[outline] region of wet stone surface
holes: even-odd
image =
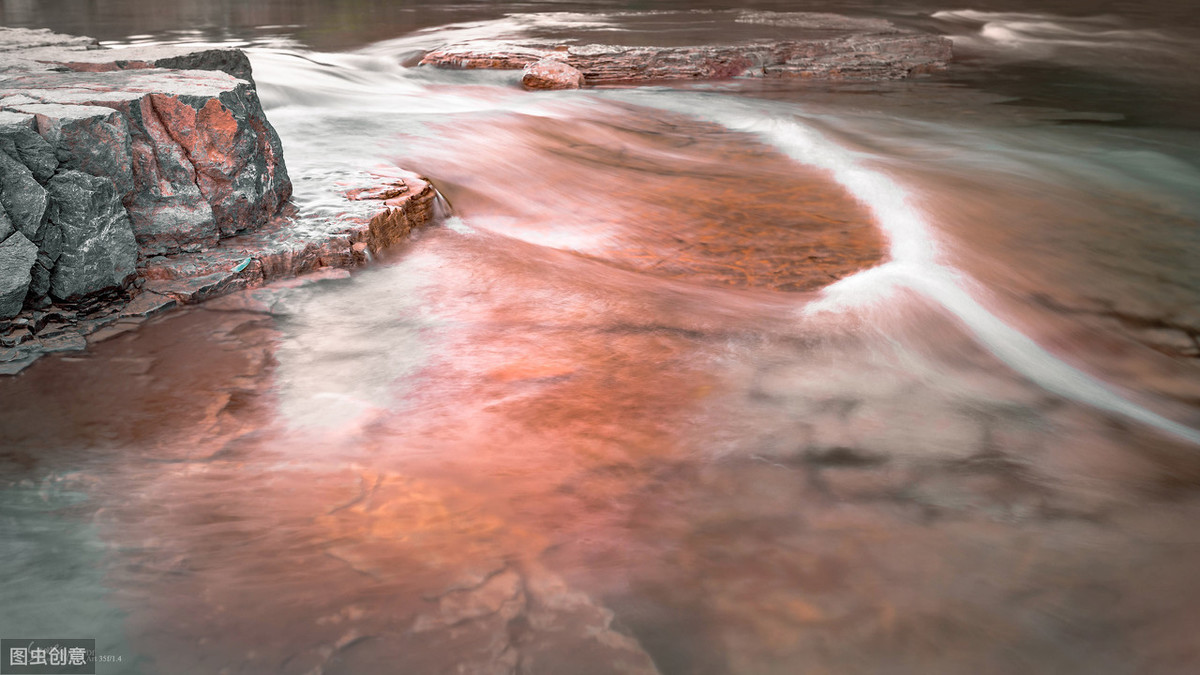
[[[739,23],[774,25],[800,37],[775,41],[749,40],[745,42],[695,45],[633,45],[588,43],[586,36],[572,43],[548,44],[547,40],[505,41],[490,39],[447,45],[428,52],[421,61],[422,65],[467,69],[526,69],[525,84],[530,89],[574,87],[529,86],[531,68],[548,69],[548,63],[561,63],[580,74],[587,85],[749,77],[848,80],[894,80],[946,68],[952,57],[952,42],[946,37],[903,30],[882,19],[856,19],[832,14],[797,12],[743,12],[735,21]]]
[[[1191,449],[1056,398],[1011,375],[932,308],[913,307],[912,326],[897,326],[891,354],[850,318],[796,328],[777,295],[750,300],[708,287],[647,286],[603,262],[497,243],[436,228],[424,234],[394,263],[362,272],[250,289],[144,323],[95,345],[86,358],[51,357],[0,387],[0,420],[12,440],[0,458],[6,503],[37,488],[55,505],[63,488],[82,497],[55,512],[55,523],[99,537],[108,595],[93,610],[126,612],[119,639],[147,670],[357,673],[397,668],[419,672],[514,673],[790,673],[800,661],[830,672],[1096,672],[1118,665],[1167,672],[1193,657],[1196,597],[1182,593],[1197,561],[1195,486],[1200,470]],[[935,327],[954,339],[941,354],[907,350],[903,332]],[[571,279],[530,270],[570,263]],[[610,304],[601,316],[589,308],[604,297]],[[345,356],[374,359],[362,369]],[[571,302],[547,303],[548,291]],[[49,385],[73,381],[70,393]]]

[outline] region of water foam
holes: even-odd
[[[883,303],[898,289],[907,288],[927,297],[958,318],[983,346],[1010,367],[1052,393],[1146,424],[1177,437],[1200,445],[1200,432],[1156,413],[1120,395],[1102,381],[1066,363],[985,308],[970,292],[978,286],[963,273],[940,261],[939,247],[924,214],[912,204],[905,189],[888,175],[868,167],[869,155],[848,150],[794,117],[765,115],[761,110],[737,105],[698,105],[693,100],[680,107],[668,105],[672,110],[697,116],[734,130],[749,133],[777,148],[797,162],[825,170],[869,210],[888,241],[890,259],[883,264],[851,276],[824,288],[821,297],[804,308],[806,314],[844,311]]]
[[[955,41],[979,49],[1005,52],[1039,58],[1052,56],[1057,49],[1063,48],[1159,50],[1169,47],[1173,40],[1158,31],[1121,28],[1121,20],[1113,16],[1069,17],[1036,13],[988,12],[973,10],[947,10],[933,13],[931,18],[976,30],[976,34],[952,36]]]
[[[966,289],[973,285],[960,272],[938,262],[936,243],[921,211],[911,205],[904,189],[885,174],[868,168],[850,153],[794,120],[771,118],[740,122],[735,126],[755,134],[784,151],[793,159],[828,170],[840,184],[868,208],[889,240],[890,261],[877,268],[836,283],[826,289],[823,299],[805,309],[809,312],[823,311],[871,300],[890,285],[909,287],[938,303],[965,324],[977,339],[1002,361],[1050,392],[1135,420],[1200,445],[1200,432],[1164,417],[1124,398],[1095,377],[1068,365],[982,306]]]

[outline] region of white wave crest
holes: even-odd
[[[924,214],[912,203],[905,189],[887,174],[869,167],[870,154],[848,150],[793,116],[774,115],[739,104],[710,105],[677,97],[664,107],[756,136],[800,163],[826,170],[846,190],[869,209],[888,241],[889,261],[825,287],[820,298],[804,307],[805,315],[884,306],[902,287],[916,292],[933,301],[957,318],[991,353],[1019,373],[1050,392],[1137,421],[1184,440],[1200,445],[1200,431],[1168,419],[1126,398],[1100,380],[1068,364],[992,313],[976,297],[984,291],[966,275],[941,261],[938,244]]]

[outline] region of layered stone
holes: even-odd
[[[264,117],[252,85],[219,71],[130,70],[86,73],[32,73],[10,77],[0,83],[0,105],[8,104],[13,111],[36,114],[37,126],[71,164],[109,179],[121,190],[143,253],[153,255],[211,246],[221,237],[264,224],[290,196],[291,186],[281,161],[281,145]],[[122,122],[102,112],[102,108],[117,112]]]
[[[735,77],[893,80],[945,68],[952,57],[952,42],[946,37],[898,30],[886,22],[832,22],[830,15],[808,14],[793,17],[800,29],[809,25],[818,38],[683,46],[636,46],[601,44],[560,45],[552,48],[538,42],[470,42],[446,46],[427,53],[421,64],[464,69],[527,69],[557,61],[581,72],[586,84],[627,83],[689,79],[719,79]]]
[[[279,139],[262,112],[245,54],[235,49],[171,47],[101,49],[95,40],[55,34],[44,30],[0,29],[0,243],[17,233],[37,248],[34,263],[26,267],[24,305],[37,308],[52,300],[74,300],[125,285],[134,275],[138,258],[202,250],[216,245],[221,239],[261,227],[280,213],[292,194]],[[22,308],[6,303],[0,318],[10,317]]]
[[[408,174],[380,177],[381,185],[349,193],[345,217],[296,225],[288,202],[292,190],[278,137],[262,111],[245,54],[236,49],[173,47],[100,48],[96,41],[38,30],[0,29],[0,320],[0,375],[18,372],[43,353],[84,348],[86,336],[142,320],[175,305],[200,301],[235,290],[324,269],[355,267],[433,219],[438,195],[426,179]]]
[[[72,270],[72,278],[87,278],[93,288],[106,283],[113,293],[74,301],[70,309],[52,307],[42,310],[27,309],[6,328],[0,323],[0,375],[19,373],[44,353],[85,348],[90,341],[102,340],[129,330],[149,318],[180,305],[191,304],[275,282],[287,285],[292,277],[324,278],[367,263],[376,254],[407,239],[413,230],[430,223],[437,217],[440,195],[426,178],[399,170],[378,178],[380,183],[347,191],[347,212],[342,218],[307,222],[299,229],[289,217],[279,216],[262,228],[223,239],[209,249],[141,259],[135,285],[113,284],[122,274],[122,254],[132,243],[132,228],[122,240],[119,216],[89,228],[53,207],[45,223],[55,232],[67,231],[65,241],[82,234],[91,237],[89,264],[80,264],[63,252],[53,270],[61,276],[45,274],[45,284],[53,298],[67,292],[65,270]],[[13,247],[25,241],[26,247],[9,251],[0,244],[0,263],[5,271],[22,269],[25,276],[0,274],[0,310],[8,297],[17,311],[33,276],[41,266],[39,247],[14,232],[6,244]],[[55,176],[50,189],[56,194],[68,180],[72,190],[102,202],[106,194],[115,216],[115,192],[108,181],[77,170]],[[102,208],[90,207],[87,212],[102,212]],[[106,251],[106,259],[94,254]],[[99,258],[108,265],[94,263]]]
[[[310,223],[308,228],[295,229],[286,220],[280,219],[260,230],[223,240],[211,249],[182,255],[154,257],[147,260],[143,272],[147,280],[146,290],[171,298],[180,304],[194,303],[233,291],[327,268],[352,268],[365,264],[371,255],[406,240],[413,230],[434,220],[439,195],[427,179],[411,174],[402,179],[393,177],[382,185],[350,190],[347,199],[363,204],[342,219],[324,223]]]
[[[63,71],[94,72],[155,68],[174,70],[218,70],[248,82],[253,82],[251,66],[244,52],[236,48],[198,47],[183,45],[147,45],[110,49],[102,48],[94,38],[53,33],[47,29],[6,29],[0,30],[0,74],[6,71],[27,72],[59,72]]]

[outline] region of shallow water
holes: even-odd
[[[96,3],[84,14],[55,11],[52,3],[4,3],[4,19],[130,42],[196,40],[247,44],[262,98],[283,140],[302,218],[338,218],[341,186],[399,167],[429,175],[453,207],[453,216],[354,276],[284,285],[178,312],[73,356],[47,358],[0,386],[3,635],[97,637],[100,652],[124,656],[98,672],[945,673],[1192,673],[1200,662],[1198,435],[1200,144],[1195,125],[1194,16],[1169,3],[1047,7],[995,2],[973,8],[765,3],[748,10],[693,11],[694,5],[420,5],[184,2],[151,12],[127,3]],[[961,60],[950,73],[896,84],[733,82],[527,94],[512,73],[453,73],[413,67],[414,56],[448,39],[641,40],[662,34],[681,42],[787,32],[790,10],[851,12],[952,33]]]

